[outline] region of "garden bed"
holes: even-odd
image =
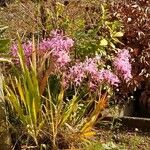
[[[12,149],[16,150],[37,149],[44,150],[49,149],[56,150],[60,149],[105,150],[111,149],[112,150],[148,150],[150,146],[150,118],[143,118],[150,116],[150,91],[149,52],[150,48],[149,33],[149,2],[145,0],[135,2],[132,0],[117,1],[101,0],[96,0],[90,1],[86,0],[76,1],[49,1],[41,0],[39,3],[32,0],[27,1],[15,1],[0,9],[0,43],[0,51],[1,55],[0,60],[6,63],[2,63],[2,73],[4,77],[4,83],[0,90],[4,91],[3,102],[6,101],[5,105],[0,105],[5,111],[4,118],[8,119],[8,130],[11,136]],[[105,118],[97,122],[101,118]]]
[[[136,149],[144,150],[148,150],[150,146],[150,118],[146,118],[134,117],[126,116],[115,118],[111,116],[107,116],[109,117],[105,117],[97,126],[98,132],[98,140],[96,140],[106,144],[106,148],[107,150],[107,146],[112,148],[113,147],[120,150],[138,150]],[[93,150],[97,148],[98,150],[98,144],[94,144],[96,145],[93,145]],[[92,147],[91,149],[88,150],[92,150]]]
[[[114,130],[111,130],[105,129],[104,128],[99,130],[99,138],[98,136],[100,142],[111,144],[110,141],[116,145],[117,149],[122,150],[138,150],[136,149],[143,150],[148,150],[150,146],[150,132],[144,132],[140,130],[136,131],[130,130],[122,130],[122,128]],[[91,150],[93,149],[88,149]],[[98,150],[98,148],[96,149]]]

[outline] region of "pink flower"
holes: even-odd
[[[29,40],[27,43],[24,43],[23,42],[22,47],[24,51],[25,59],[27,64],[31,63],[30,62],[30,58],[32,54],[32,44]],[[11,53],[14,59],[15,63],[19,64],[17,63],[19,63],[18,50],[18,46],[15,44],[13,44],[11,48]]]
[[[69,80],[65,82],[68,83],[70,82],[74,83],[75,86],[80,86],[83,81],[86,81],[88,84],[89,88],[94,89],[100,85],[101,84],[106,83],[111,85],[118,86],[118,85],[120,82],[119,78],[113,73],[111,71],[107,70],[99,70],[98,67],[97,60],[94,58],[85,58],[87,59],[83,62],[76,63],[75,65],[71,67],[68,73],[66,80]]]
[[[109,70],[103,70],[105,69],[99,71],[99,80],[103,81],[104,83],[104,81],[110,84],[111,85],[118,86],[118,85],[120,82],[119,78],[112,72]]]
[[[63,32],[61,32],[58,30],[51,32],[52,38],[45,39],[40,42],[40,51],[44,52],[44,53],[48,51],[52,51],[52,55],[56,61],[57,64],[56,64],[58,68],[64,67],[67,63],[71,61],[69,53],[72,46],[73,46],[74,42],[72,39],[67,37],[63,35]]]
[[[57,53],[54,51],[53,55],[56,56],[56,61],[58,65],[57,67],[63,68],[61,67],[63,67],[68,63],[71,61],[70,57],[68,52],[60,51]]]
[[[60,51],[64,51],[69,52],[71,47],[74,45],[74,41],[70,38],[67,37],[62,34],[64,33],[57,30],[55,31],[53,31],[51,32],[52,38],[45,39],[40,42],[40,50],[41,50],[45,52],[46,51],[53,50],[57,52]]]
[[[87,74],[92,74],[93,75],[97,73],[98,69],[97,60],[96,62],[95,58],[91,59],[93,58],[88,58],[87,56],[86,60],[85,60],[83,65],[85,72],[89,73]]]
[[[123,78],[127,81],[128,81],[132,78],[131,71],[131,65],[129,61],[130,56],[131,57],[128,50],[124,49],[122,51],[121,49],[118,53],[116,58],[115,59],[113,65],[114,63],[115,68],[119,75],[123,76]]]
[[[63,68],[69,63],[71,59],[70,58],[70,53],[69,55],[72,45],[73,47],[74,41],[72,39],[67,37],[63,35],[63,32],[59,32],[57,29],[56,31],[52,31],[51,36],[52,34],[52,37],[47,39],[43,39],[39,44],[39,53],[42,54],[46,53],[47,52],[51,52],[52,56],[51,54],[52,59],[55,61],[55,65],[59,68],[57,69]],[[29,62],[29,60],[32,54],[32,43],[30,42],[26,42],[28,43],[24,43],[22,46],[24,50],[26,61],[28,64]],[[11,52],[13,56],[16,63],[19,63],[19,57],[18,59],[17,49],[18,49],[16,45],[13,45],[11,49]]]
[[[52,46],[51,39],[49,38],[45,39],[43,39],[39,44],[39,48],[40,52],[44,53],[48,51],[51,51],[52,48],[50,47]]]
[[[75,83],[76,87],[77,86],[81,85],[82,82],[85,77],[86,77],[84,67],[82,61],[81,63],[77,63],[73,66],[70,68],[68,75],[68,80],[69,80],[74,83]]]

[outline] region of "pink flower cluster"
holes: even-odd
[[[64,66],[69,62],[71,61],[69,53],[70,53],[70,50],[74,43],[74,41],[70,38],[64,36],[63,33],[57,30],[56,31],[52,31],[51,36],[52,34],[52,37],[47,39],[43,39],[39,44],[39,52],[42,53],[50,52],[51,51],[52,56],[55,61],[56,65],[60,68]],[[29,42],[22,45],[24,50],[25,56],[28,63],[30,58],[31,57],[32,51],[32,44],[33,43]],[[11,49],[12,54],[15,59],[18,60],[17,53],[17,46],[15,45],[13,45]]]
[[[79,63],[77,63],[69,69],[69,73],[68,71],[67,76],[65,83],[67,80],[67,84],[69,81],[73,81],[73,84],[74,82],[76,86],[80,86],[83,80],[86,76],[85,72],[83,68],[84,68],[84,64],[81,62]]]
[[[124,80],[126,80],[127,83],[132,77],[131,72],[131,65],[129,61],[130,56],[131,57],[128,50],[124,49],[122,51],[121,49],[118,53],[116,58],[115,59],[113,65],[114,63],[115,69],[120,76],[123,76]]]
[[[108,70],[103,69],[99,70],[98,67],[97,59],[95,58],[85,58],[87,59],[83,62],[76,63],[75,65],[71,67],[67,75],[66,82],[67,83],[71,82],[76,85],[74,86],[80,86],[85,80],[88,83],[90,88],[94,89],[99,85],[105,82],[111,85],[118,86],[118,85],[120,82],[120,81],[116,75],[112,72]]]
[[[116,76],[118,75],[116,75],[112,72],[110,70],[102,69],[102,71],[101,69],[99,73],[100,77],[99,78],[104,81],[106,81],[111,85],[119,86],[118,85],[119,82],[120,84],[120,81],[118,77]]]
[[[51,34],[51,38],[43,39],[40,43],[40,50],[44,51],[43,52],[51,50],[54,50],[58,52],[58,51],[63,50],[67,51],[73,46],[74,42],[73,40],[69,38],[64,36],[63,34],[64,33],[58,30],[54,31],[52,31]]]
[[[72,48],[74,44],[74,41],[70,38],[64,36],[63,33],[58,30],[51,32],[52,38],[44,39],[40,44],[40,51],[44,52],[51,51],[52,51],[52,54],[58,64],[59,67],[63,67],[64,66],[69,62],[71,61],[69,53],[70,53],[71,46]]]
[[[24,51],[25,56],[25,60],[28,65],[30,61],[29,59],[32,53],[32,44],[29,40],[27,43],[22,44],[22,47]],[[11,55],[12,55],[15,62],[17,65],[19,63],[18,52],[18,46],[15,44],[13,44],[11,48]]]
[[[116,58],[115,59],[113,64],[114,64],[115,69],[117,76],[112,71],[105,69],[100,69],[99,62],[101,58],[98,54],[94,58],[90,58],[86,57],[85,61],[81,62],[80,61],[75,63],[75,65],[68,68],[65,66],[71,61],[70,54],[71,47],[74,45],[74,41],[70,38],[67,37],[62,34],[64,33],[57,30],[51,32],[51,38],[45,39],[42,40],[39,44],[39,50],[38,50],[40,54],[43,54],[47,52],[51,52],[50,58],[48,58],[53,60],[56,66],[57,70],[61,70],[62,71],[63,79],[63,83],[65,87],[70,85],[70,83],[72,83],[76,86],[80,86],[83,82],[83,84],[88,84],[88,85],[91,89],[95,89],[97,87],[101,84],[106,83],[113,86],[117,86],[121,82],[120,81],[117,75],[120,75],[127,81],[132,78],[131,71],[131,65],[129,61],[130,55],[128,50],[124,49],[119,51]],[[32,45],[31,41],[26,43],[22,44],[22,46],[24,50],[25,57],[27,64],[29,64],[32,53]],[[11,53],[13,56],[16,63],[19,63],[19,57],[18,59],[17,49],[18,49],[17,45],[13,45],[11,49]],[[64,70],[62,69],[65,68]]]

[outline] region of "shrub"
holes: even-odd
[[[24,133],[29,139],[33,138],[37,148],[43,143],[44,138],[49,141],[50,146],[54,149],[63,148],[63,144],[68,145],[65,147],[69,148],[73,146],[78,147],[81,143],[81,145],[91,140],[96,133],[94,127],[101,113],[107,105],[108,101],[108,96],[111,96],[110,89],[112,89],[120,84],[119,78],[113,71],[118,66],[118,62],[123,61],[123,60],[128,62],[128,50],[121,50],[116,58],[115,68],[111,70],[103,68],[103,63],[100,59],[100,55],[91,58],[87,56],[85,60],[74,61],[72,53],[73,49],[72,49],[74,42],[71,38],[66,37],[63,33],[58,30],[51,33],[52,37],[42,40],[36,47],[35,41],[22,44],[20,40],[18,41],[18,45],[13,46],[12,50],[11,50],[14,57],[12,59],[18,69],[19,73],[18,76],[12,74],[9,78],[10,82],[5,84],[6,98],[10,105],[14,114],[21,124]],[[123,80],[128,80],[131,78],[130,67],[126,71],[124,67],[118,68],[116,74],[125,75]],[[68,92],[72,92],[70,96]],[[124,56],[127,59],[123,59]],[[83,140],[83,143],[79,142]]]
[[[78,96],[74,95],[72,99],[66,101],[64,95],[64,89],[59,89],[60,92],[56,93],[56,97],[52,97],[50,87],[47,88],[48,92],[45,96],[40,95],[40,92],[38,82],[37,74],[35,66],[31,62],[31,68],[29,72],[28,66],[24,63],[24,57],[23,50],[19,41],[19,53],[18,53],[21,66],[21,73],[18,78],[11,76],[11,84],[5,86],[5,92],[7,93],[6,97],[8,101],[11,105],[14,112],[21,122],[23,129],[25,133],[27,132],[27,137],[31,137],[35,140],[36,146],[39,146],[39,142],[42,135],[47,136],[52,143],[53,149],[57,149],[58,145],[62,142],[58,142],[59,138],[66,140],[67,138],[70,143],[66,143],[71,146],[72,142],[83,140],[95,134],[92,128],[99,115],[100,111],[105,107],[106,99],[106,95],[99,99],[98,104],[95,103],[96,108],[90,113],[89,112],[89,117],[84,117],[85,110],[79,110],[83,104],[83,102],[79,100]]]
[[[122,91],[121,97],[119,99],[124,95],[126,95],[122,93],[125,93],[128,95],[126,97],[133,94],[133,95],[136,100],[137,106],[136,104],[137,110],[142,112],[143,110],[139,108],[141,107],[145,108],[143,114],[146,114],[148,110],[149,106],[148,98],[149,92],[148,92],[150,73],[149,66],[150,68],[150,58],[149,54],[150,50],[149,44],[150,46],[150,26],[149,28],[150,20],[149,6],[150,2],[147,0],[136,1],[132,0],[126,0],[124,1],[115,1],[111,3],[111,7],[110,11],[112,15],[112,17],[120,19],[124,27],[124,35],[122,39],[122,41],[125,45],[127,47],[131,50],[130,51],[132,59],[132,68],[133,79],[131,83],[129,84],[129,88],[124,88],[124,92]],[[139,105],[140,98],[141,100],[140,104]],[[144,95],[146,96],[141,96]]]

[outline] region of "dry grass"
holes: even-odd
[[[117,130],[113,131],[104,129],[100,129],[98,133],[98,138],[101,143],[107,143],[111,141],[115,143],[118,146],[116,147],[120,147],[120,149],[129,150],[149,150],[150,146],[150,132],[134,131],[122,131],[118,130],[117,132]]]
[[[25,3],[19,3],[15,2],[11,4],[10,4],[6,7],[5,8],[1,7],[0,10],[0,24],[8,26],[9,28],[6,33],[9,38],[11,39],[15,39],[16,37],[16,32],[18,32],[21,36],[28,37],[29,37],[31,33],[37,29],[38,29],[38,22],[40,22],[38,16],[38,14],[36,14],[37,10],[37,8],[35,4],[31,2]]]

